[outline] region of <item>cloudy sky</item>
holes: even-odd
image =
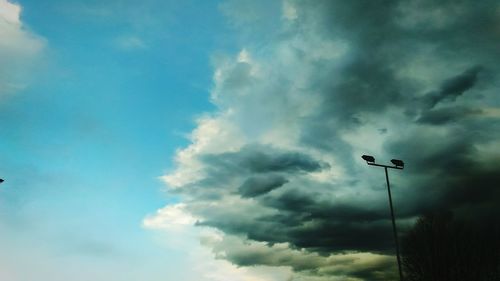
[[[366,165],[360,156],[368,153],[384,164],[396,157],[405,161],[406,169],[390,171],[395,211],[402,232],[424,213],[446,209],[458,216],[486,223],[500,214],[500,3],[492,0],[429,1],[241,0],[200,1],[152,0],[66,1],[0,0],[0,177],[6,180],[0,187],[0,279],[12,281],[89,281],[179,280],[192,281],[369,281],[396,279],[396,261],[383,171]]]

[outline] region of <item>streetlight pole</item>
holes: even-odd
[[[377,164],[375,162],[375,157],[367,155],[363,155],[362,158],[366,161],[368,165],[373,166],[382,167],[384,168],[387,186],[389,202],[392,222],[393,232],[396,247],[396,251],[397,259],[400,281],[404,281],[402,270],[400,255],[400,251],[395,220],[393,204],[392,203],[392,198],[388,173],[388,168],[394,169],[398,169],[402,170],[404,167],[404,161],[396,159],[392,159],[391,162],[395,165],[393,166]]]

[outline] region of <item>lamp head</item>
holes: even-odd
[[[392,159],[391,161],[395,166],[400,167],[404,167],[404,162],[401,160],[396,159]]]
[[[375,158],[373,156],[367,155],[362,155],[362,159],[363,159],[368,162],[370,163],[374,163],[375,162]]]

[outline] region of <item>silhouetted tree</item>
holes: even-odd
[[[419,219],[411,230],[406,233],[402,240],[402,260],[406,281],[500,281],[500,233],[499,224],[495,221],[482,220],[481,223],[454,219],[451,213],[440,213],[423,216]]]

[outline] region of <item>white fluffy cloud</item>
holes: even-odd
[[[25,87],[29,80],[30,75],[30,71],[37,61],[45,45],[45,40],[29,31],[25,27],[20,18],[22,10],[19,4],[12,3],[6,0],[0,0],[0,95],[14,92]]]
[[[157,211],[157,213],[146,217],[143,222],[143,228],[155,231],[161,231],[161,238],[165,246],[170,249],[181,250],[188,253],[188,259],[192,267],[193,275],[197,276],[195,281],[265,281],[288,280],[292,273],[290,269],[286,268],[276,269],[272,267],[264,266],[259,266],[251,268],[244,268],[236,266],[222,258],[215,258],[216,256],[212,251],[210,246],[216,243],[220,243],[225,235],[221,232],[211,228],[199,228],[194,225],[197,220],[193,215],[186,211],[186,204],[182,203],[167,205],[167,206]]]

